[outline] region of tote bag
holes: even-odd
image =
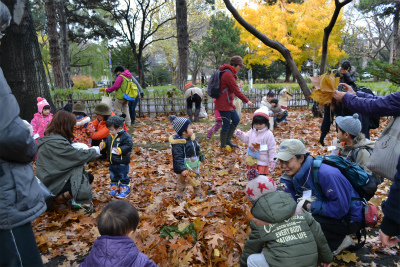
[[[113,97],[108,95],[107,93],[107,95],[103,95],[102,98],[101,103],[103,103],[107,104],[110,108],[112,107],[112,103]]]
[[[382,177],[389,179],[393,181],[396,171],[396,167],[400,154],[400,117],[398,116],[392,118],[388,125],[383,131],[381,135],[376,142],[372,153],[367,166],[368,169]]]

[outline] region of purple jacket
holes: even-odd
[[[384,116],[400,116],[400,91],[386,96],[375,96],[361,92],[357,92],[357,95],[346,93],[342,100],[344,105],[350,109],[362,115],[381,117]]]
[[[147,256],[142,253],[140,253],[134,242],[128,237],[124,236],[109,236],[105,235],[97,238],[89,254],[86,258],[80,265],[80,267],[157,267]]]

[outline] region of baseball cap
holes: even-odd
[[[296,155],[303,155],[307,153],[304,145],[300,140],[296,139],[286,139],[280,144],[278,153],[275,158],[275,159],[279,159],[283,161],[287,161],[294,157]]]

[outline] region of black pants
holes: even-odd
[[[22,266],[31,267],[42,267],[43,265],[40,253],[36,243],[35,237],[32,228],[30,221],[29,223],[23,225],[9,230],[0,230],[0,267],[18,267]]]
[[[71,196],[72,196],[71,185],[71,183],[69,179],[66,184],[64,186],[60,193],[61,194],[68,191]],[[94,177],[91,173],[87,173],[89,178],[89,182],[91,185],[94,179]],[[0,266],[1,267],[1,264]]]
[[[340,245],[344,239],[346,235],[354,234],[360,230],[361,226],[361,222],[347,222],[344,220],[340,220],[328,217],[321,216],[317,215],[313,215],[314,219],[319,223],[327,241],[331,251],[335,251]]]
[[[187,98],[186,102],[187,100],[187,107],[188,109],[192,109],[193,107],[193,103],[195,103],[195,109],[200,109],[201,105],[201,101],[202,101],[200,96],[196,94],[194,94],[194,95],[188,98]]]

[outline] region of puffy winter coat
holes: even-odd
[[[34,114],[34,117],[31,122],[31,125],[33,129],[33,131],[32,135],[39,134],[39,137],[43,137],[44,135],[44,133],[51,121],[53,117],[53,115],[52,113],[48,114],[50,115],[44,116],[39,112]]]
[[[195,139],[194,133],[191,138],[185,139],[177,135],[170,135],[169,140],[171,147],[173,158],[173,169],[175,173],[180,174],[187,169],[184,163],[184,158],[189,158],[194,156],[198,156],[200,160],[203,160],[203,155],[200,150],[200,146]]]
[[[107,156],[108,160],[111,164],[129,164],[130,162],[130,157],[133,145],[132,138],[130,134],[123,130],[119,131],[116,136],[114,136],[110,134],[107,139],[106,142],[106,146],[105,148],[107,152]],[[120,155],[114,154],[112,153],[112,149],[113,149],[116,148],[122,153]]]
[[[90,139],[91,135],[95,132],[95,129],[89,117],[85,116],[78,116],[77,119],[76,125],[74,126],[73,135],[74,133],[74,138],[72,141],[73,143],[77,142],[78,143],[83,143],[89,146],[90,148],[91,144]]]
[[[123,236],[109,236],[105,235],[97,238],[94,243],[92,249],[89,254],[86,258],[80,265],[80,267],[157,267],[147,256],[140,252],[134,242],[129,237]]]
[[[275,107],[271,107],[271,111],[273,112],[272,116],[274,117],[278,117],[276,118],[281,119],[283,116],[283,112],[284,112],[280,104],[278,103]]]
[[[252,216],[267,223],[266,225],[258,226],[253,221],[250,221],[251,233],[246,243],[240,260],[241,266],[247,266],[247,259],[249,255],[263,252],[267,262],[272,267],[292,266],[301,267],[316,267],[318,262],[329,263],[333,260],[332,254],[319,224],[315,220],[310,213],[304,211],[300,208],[296,208],[296,203],[293,199],[290,194],[279,192],[272,192],[263,195],[257,200],[251,210]]]
[[[280,181],[286,184],[285,192],[291,193],[295,201],[299,197],[303,195],[303,191],[308,190],[312,190],[312,196],[316,197],[316,200],[311,203],[311,210],[313,215],[317,215],[339,219],[343,218],[355,222],[362,222],[362,204],[360,200],[355,200],[360,198],[359,194],[355,191],[350,183],[337,168],[325,164],[321,164],[318,173],[319,182],[322,190],[322,193],[316,188],[313,182],[312,171],[312,167],[313,161],[312,157],[308,156],[300,169],[293,177],[289,176],[284,173],[281,177]]]
[[[217,99],[215,105],[215,109],[221,111],[231,111],[237,109],[233,103],[235,95],[245,103],[250,102],[247,98],[240,90],[236,82],[237,77],[236,75],[236,71],[231,65],[225,64],[218,68],[222,71],[227,69],[232,72],[226,71],[221,75],[220,84],[220,92],[222,93]],[[223,91],[227,88],[228,88],[224,93]],[[229,96],[229,102],[227,101]]]
[[[261,103],[260,108],[265,107],[267,107],[269,111],[270,109],[271,111],[272,105],[270,102],[268,102],[267,98],[268,100],[267,96],[264,96],[262,99]]]
[[[241,141],[245,143],[252,144],[256,143],[262,145],[267,145],[268,150],[260,151],[260,155],[257,161],[257,165],[265,166],[269,166],[269,165],[273,160],[276,155],[276,143],[272,132],[271,132],[267,127],[261,130],[257,130],[253,128],[246,133],[239,130],[237,131],[236,135]]]
[[[34,174],[31,162],[35,157],[37,150],[37,146],[28,129],[18,115],[20,111],[18,104],[9,87],[4,77],[2,70],[0,68],[0,168],[0,230],[11,229],[25,224],[39,217],[46,209],[46,205],[37,181]]]
[[[38,144],[39,150],[36,165],[36,175],[48,188],[54,195],[58,195],[70,179],[72,195],[75,201],[79,203],[88,204],[91,202],[92,196],[92,190],[87,173],[84,170],[84,164],[91,161],[94,161],[96,157],[96,151],[92,149],[85,150],[81,149],[78,150],[74,148],[68,140],[59,134],[51,134],[39,139]]]
[[[339,67],[335,75],[335,77],[340,77],[340,83],[345,83],[349,85],[354,89],[358,88],[357,87],[355,83],[356,79],[356,67],[352,66],[350,70],[346,73],[345,74],[341,73],[341,67]]]

